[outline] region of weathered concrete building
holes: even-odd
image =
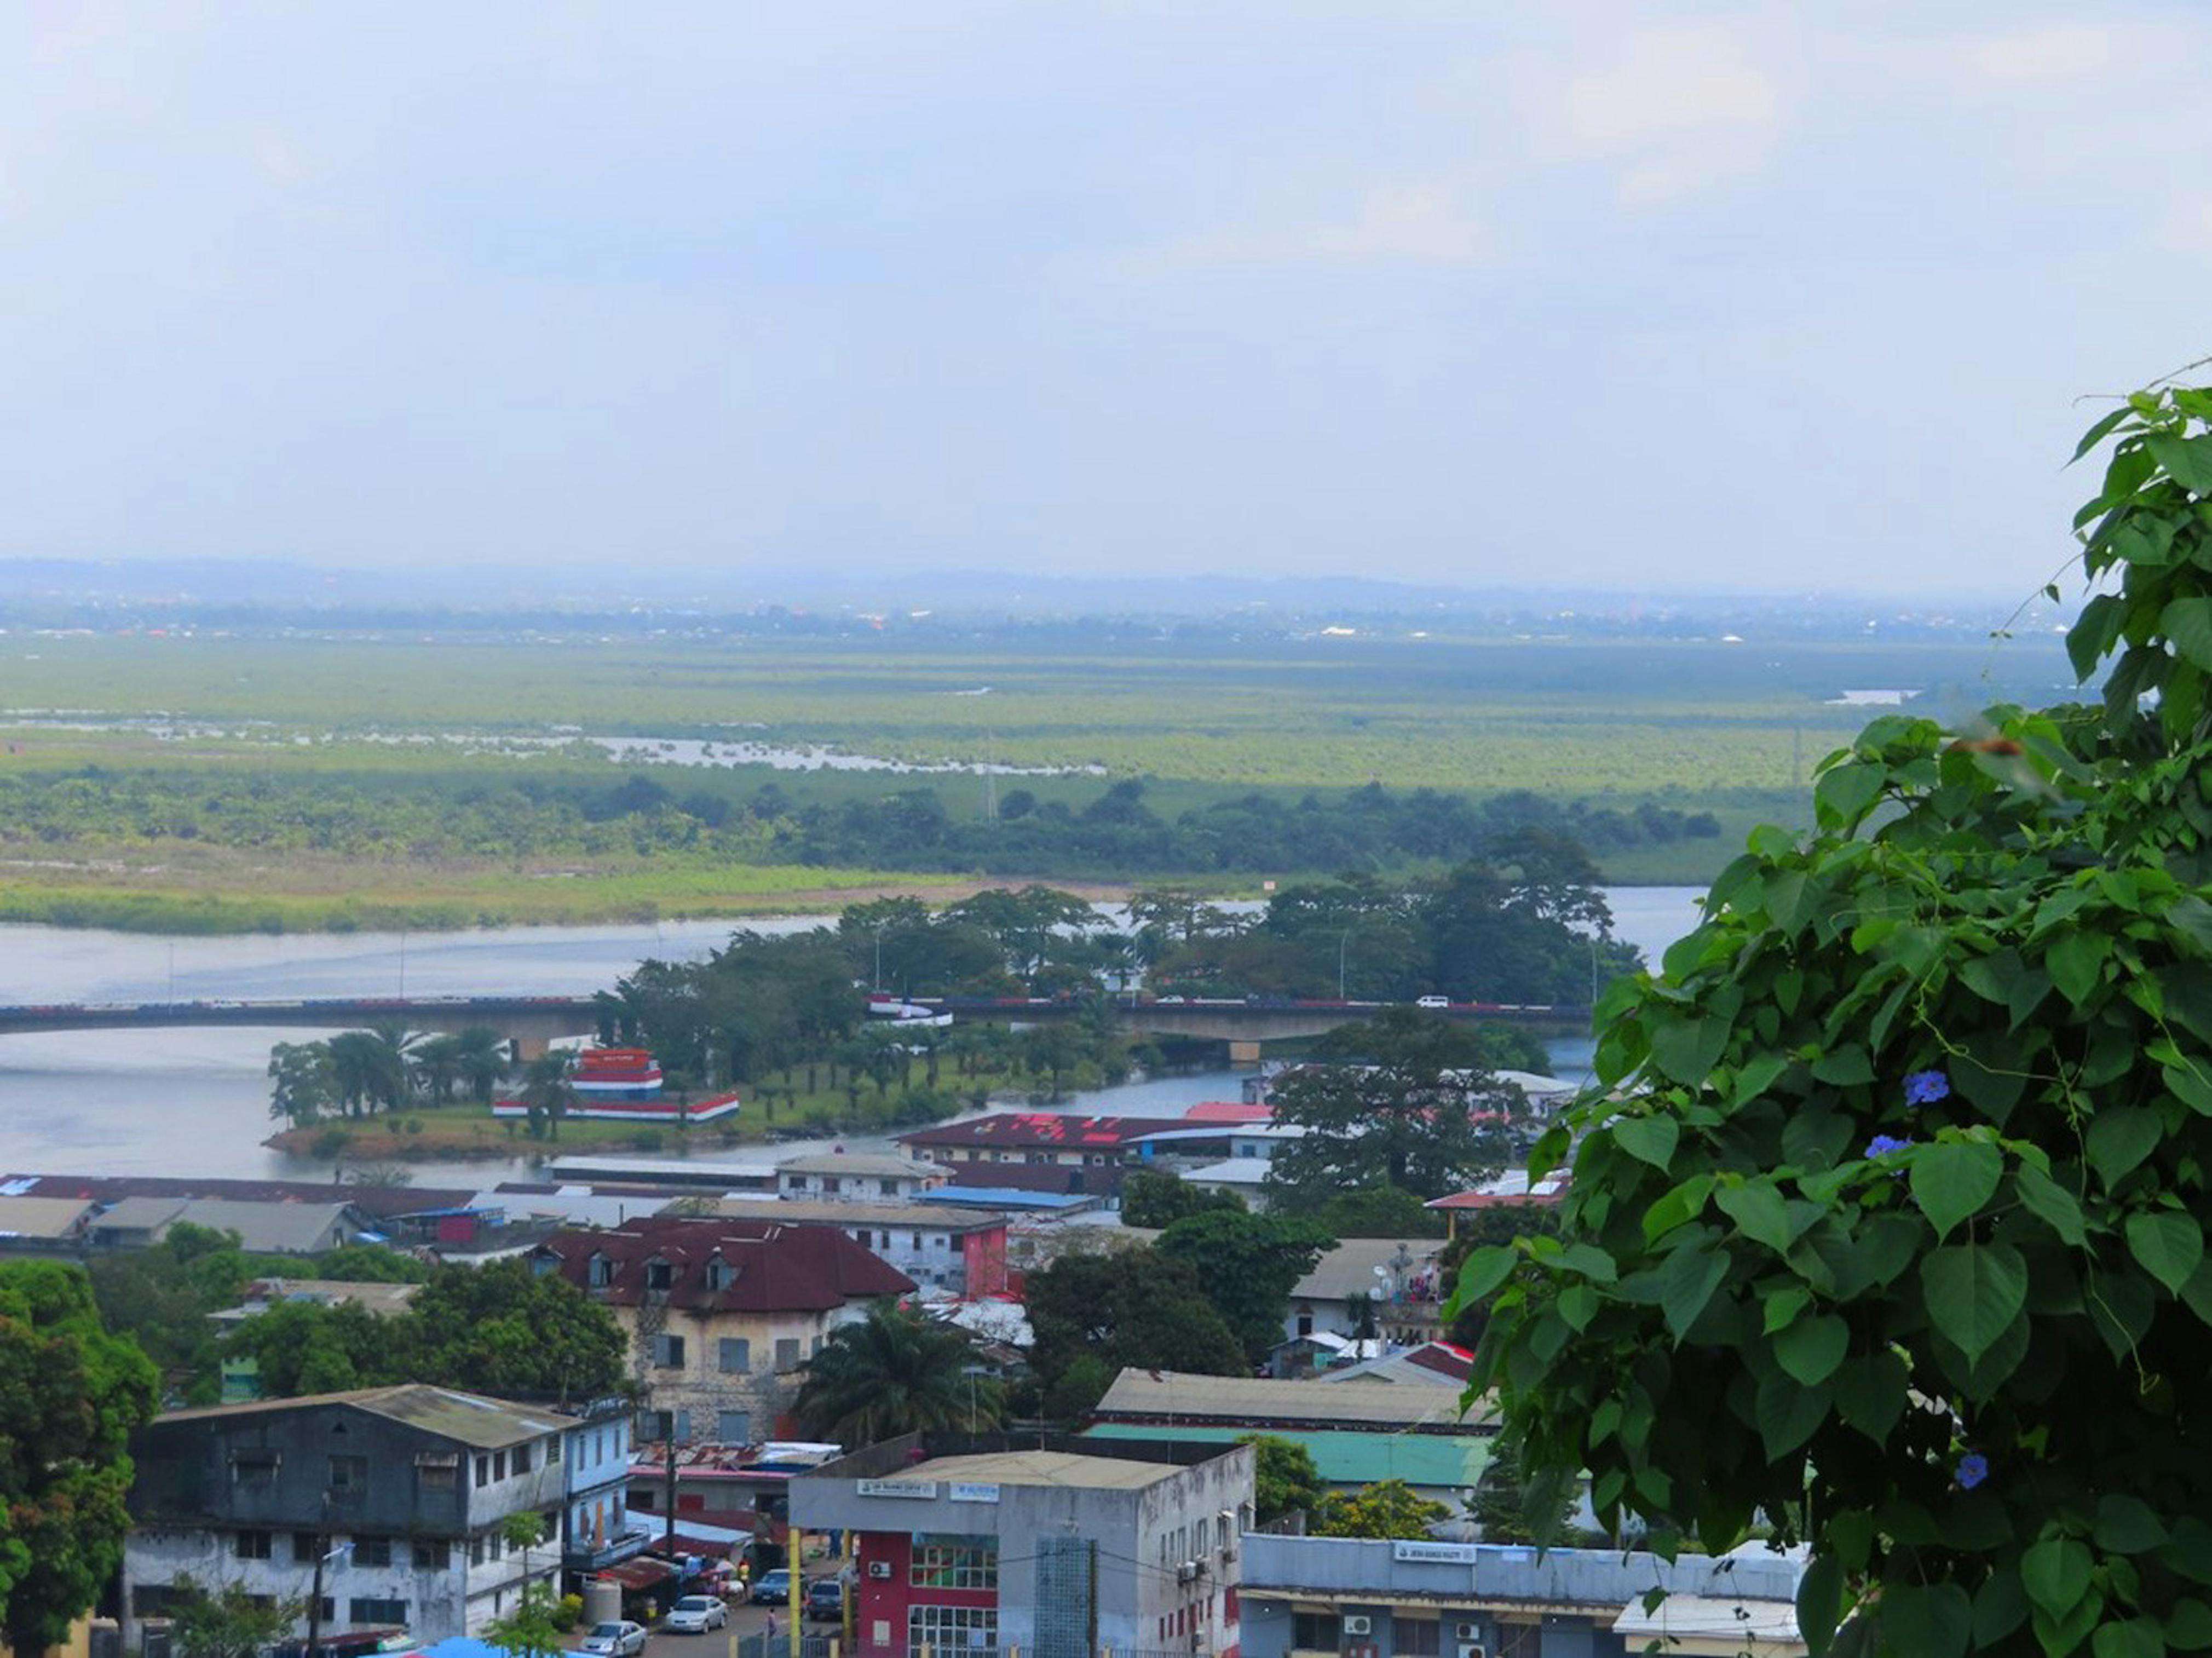
[[[1092,1658],[1097,1653],[1235,1653],[1238,1646],[1239,1533],[1252,1518],[1255,1452],[1249,1447],[1191,1448],[1126,1442],[1109,1445],[1053,1438],[926,1435],[890,1441],[792,1479],[789,1501],[794,1526],[850,1532],[855,1542],[854,1643],[866,1651],[1020,1650],[1036,1658]]]
[[[512,1606],[525,1581],[550,1576],[561,1565],[564,1511],[586,1501],[586,1488],[570,1488],[571,1434],[583,1430],[576,1421],[551,1412],[415,1383],[345,1393],[173,1412],[157,1418],[137,1435],[122,1600],[126,1645],[136,1646],[140,1620],[165,1613],[182,1575],[204,1586],[240,1581],[250,1593],[307,1598],[322,1558],[321,1628],[333,1634],[353,1628],[403,1628],[421,1643],[475,1632]],[[538,1514],[547,1541],[526,1557],[505,1546],[502,1527],[511,1515]],[[618,1516],[623,1467],[605,1465]]]

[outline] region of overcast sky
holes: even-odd
[[[2059,470],[2094,392],[2124,390],[2212,349],[2212,123],[2203,118],[2212,7],[1970,0],[1798,5],[1057,0],[557,4],[0,3],[0,556],[254,556],[392,568],[480,563],[726,568],[758,580],[823,568],[1343,574],[1424,580],[2026,593],[2065,560],[2067,516],[2091,480]]]

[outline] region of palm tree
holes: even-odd
[[[459,1038],[448,1033],[422,1038],[412,1048],[411,1056],[419,1082],[433,1104],[450,1103],[461,1075]]]
[[[489,1103],[498,1084],[512,1068],[511,1054],[506,1038],[489,1027],[477,1025],[465,1028],[453,1038],[456,1047],[456,1064],[460,1076],[478,1103]]]
[[[956,1326],[934,1321],[887,1299],[872,1304],[864,1320],[839,1327],[810,1363],[793,1407],[805,1431],[855,1448],[923,1429],[988,1429],[1004,1418],[1006,1400],[1000,1381],[984,1373],[969,1335]]]
[[[572,1079],[575,1060],[574,1054],[565,1050],[551,1050],[530,1062],[526,1070],[520,1099],[526,1108],[532,1136],[558,1139],[558,1123],[577,1102],[578,1096]]]
[[[371,1114],[380,1105],[394,1108],[408,1091],[409,1081],[405,1053],[375,1033],[361,1029],[337,1033],[328,1040],[332,1078],[338,1097],[350,1114],[362,1114],[364,1108]]]

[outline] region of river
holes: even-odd
[[[24,925],[0,925],[0,1004],[475,993],[572,994],[605,988],[646,957],[699,958],[729,938],[732,922],[704,921],[639,926],[502,928],[465,932],[259,935],[177,938]],[[0,1173],[167,1173],[246,1178],[328,1178],[330,1166],[284,1157],[259,1144],[271,1132],[264,1071],[270,1045],[319,1034],[297,1028],[188,1028],[0,1035]],[[1618,931],[1652,961],[1694,920],[1697,888],[1610,889]],[[1202,1099],[1237,1097],[1237,1075],[1221,1072],[1159,1078],[1091,1093],[1070,1102],[1072,1109],[1168,1114]],[[523,1163],[422,1163],[416,1175],[422,1183],[458,1185],[520,1173]],[[1554,1070],[1579,1078],[1589,1063],[1587,1040],[1554,1044]],[[811,915],[746,922],[762,932],[798,931],[828,919]]]

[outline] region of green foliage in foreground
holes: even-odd
[[[155,1380],[151,1365],[134,1345],[103,1331],[86,1274],[77,1266],[47,1261],[0,1264],[0,1636],[15,1654],[39,1653],[65,1641],[71,1624],[115,1581],[130,1521],[125,1503],[134,1473],[127,1448],[130,1433],[155,1413]]]
[[[2119,579],[2087,606],[2068,643],[2084,678],[2114,653],[2100,704],[2032,714],[1999,707],[1964,738],[1915,719],[1879,720],[1820,771],[1813,835],[1763,831],[1714,886],[1702,926],[1668,953],[1666,978],[1623,982],[1604,1005],[1596,1097],[1584,1108],[1561,1236],[1477,1252],[1462,1272],[1462,1303],[1498,1291],[1469,1394],[1496,1386],[1533,1465],[1589,1472],[1601,1520],[1640,1515],[1660,1544],[1728,1547],[1763,1515],[1779,1540],[1813,1545],[1798,1614],[1814,1651],[1954,1658],[1969,1651],[2130,1657],[2212,1646],[2212,1457],[2199,1406],[2212,1376],[2212,1269],[2203,1236],[2212,1146],[2212,391],[2136,396],[2083,441],[2118,439],[2100,494],[2079,517],[2089,580]],[[1540,1167],[1566,1151],[1565,1127],[1540,1146]]]

